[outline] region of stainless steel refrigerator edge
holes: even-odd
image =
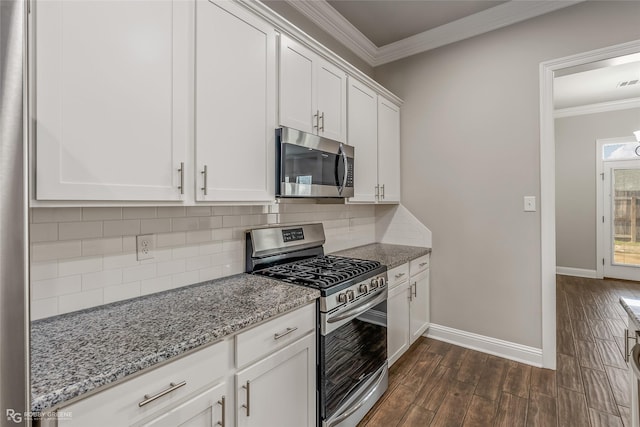
[[[29,328],[28,303],[28,214],[27,169],[26,82],[26,0],[0,0],[0,412],[0,426],[30,425],[24,414],[29,410],[28,363]]]

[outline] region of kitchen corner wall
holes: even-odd
[[[324,223],[326,238],[325,251],[329,252],[376,242],[376,207],[372,205],[302,204],[296,203],[261,206],[129,207],[87,208],[31,208],[31,316],[33,320],[131,298],[243,272],[245,259],[244,233],[246,229],[269,225],[320,222]],[[136,255],[136,237],[140,234],[154,234],[156,239],[153,259],[138,261]]]

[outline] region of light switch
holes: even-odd
[[[536,197],[534,196],[525,196],[524,199],[524,211],[527,212],[535,212],[536,210]]]

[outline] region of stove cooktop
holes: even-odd
[[[253,272],[254,273],[291,283],[324,290],[340,284],[344,284],[355,279],[362,280],[387,268],[376,261],[363,260],[329,255],[325,255],[273,266]]]

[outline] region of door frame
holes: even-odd
[[[636,143],[635,139],[631,137],[618,137],[614,138],[596,139],[596,155],[595,159],[596,173],[595,177],[596,183],[596,278],[600,279],[604,278],[604,261],[607,250],[608,240],[605,236],[604,230],[605,228],[603,220],[599,220],[604,217],[604,199],[605,195],[604,188],[604,181],[605,163],[609,163],[602,159],[602,149],[605,144],[626,143]],[[618,160],[623,163],[626,160]]]
[[[553,94],[554,72],[571,67],[640,52],[640,40],[633,41],[603,48],[540,63],[539,71],[540,79],[540,207],[541,279],[542,323],[542,358],[543,368],[556,369],[556,262],[555,197],[555,136]]]

